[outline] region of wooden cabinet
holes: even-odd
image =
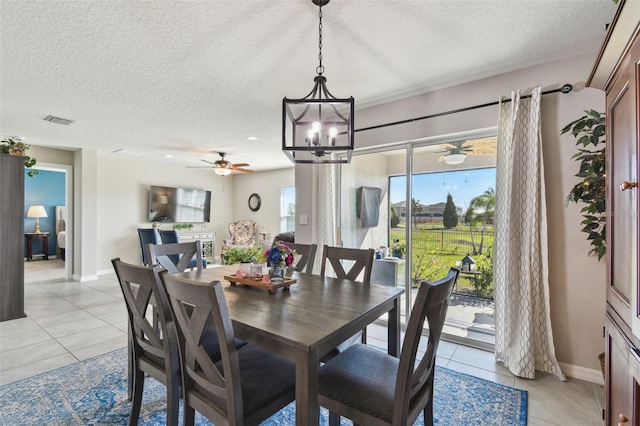
[[[605,424],[610,426],[623,425],[640,426],[640,286],[638,278],[639,253],[638,246],[638,190],[638,147],[640,124],[640,1],[629,0],[620,2],[615,18],[588,82],[589,86],[603,89],[606,93],[606,119],[607,241],[607,272],[606,369],[605,375],[606,395]]]
[[[24,157],[0,154],[0,295],[0,321],[10,320],[26,316],[24,310],[24,194]]]

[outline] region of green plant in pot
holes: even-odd
[[[258,246],[248,248],[234,247],[227,250],[225,252],[223,255],[223,262],[228,265],[232,264],[245,263],[249,263],[253,262],[257,260],[261,254],[261,250]]]
[[[31,168],[36,164],[37,160],[25,154],[30,147],[30,145],[24,143],[24,142],[10,138],[0,140],[0,153],[2,154],[20,156],[24,157],[25,161],[24,162],[25,168],[27,168],[27,176],[33,177],[40,172]]]
[[[587,110],[585,115],[570,123],[562,129],[561,134],[571,132],[577,140],[578,152],[571,157],[580,163],[579,172],[575,175],[582,180],[573,187],[566,198],[566,202],[581,202],[586,204],[581,210],[583,218],[581,223],[583,226],[582,231],[587,234],[587,239],[592,243],[588,255],[595,254],[600,261],[606,252],[606,201],[605,192],[606,188],[605,181],[605,115],[593,110]]]

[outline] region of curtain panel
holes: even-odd
[[[535,369],[557,375],[562,380],[566,380],[556,359],[550,317],[548,266],[547,225],[541,133],[541,117],[540,110],[541,86],[533,90],[531,98],[521,99],[519,92],[512,92],[511,102],[501,102],[499,108],[496,179],[495,238],[494,254],[495,318],[495,355],[514,375],[525,378],[535,378]]]
[[[320,256],[316,256],[313,269],[313,273],[319,274],[320,270],[323,245],[335,246],[335,241],[336,191],[335,187],[336,177],[336,166],[333,164],[312,164],[312,178],[313,182],[312,191],[312,209],[313,213],[312,224],[312,241],[318,245]]]

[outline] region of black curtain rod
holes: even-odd
[[[409,119],[388,123],[353,130],[357,132],[375,129],[413,122],[421,120],[443,116],[491,106],[498,105],[501,101],[494,101],[496,102],[487,103],[468,107],[454,110],[447,111]],[[571,84],[565,84],[561,88],[541,92],[541,95],[545,95],[560,92],[566,94],[572,91],[573,88]],[[521,99],[531,98],[531,95],[521,96]],[[511,102],[511,99],[507,99],[501,102]]]

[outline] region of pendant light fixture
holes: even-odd
[[[294,163],[324,164],[337,163],[349,163],[354,147],[354,97],[340,99],[333,96],[326,87],[326,79],[323,74],[325,70],[322,61],[322,7],[328,4],[330,0],[311,0],[319,9],[319,52],[318,56],[319,64],[316,70],[313,89],[307,96],[301,99],[283,99],[282,150]]]

